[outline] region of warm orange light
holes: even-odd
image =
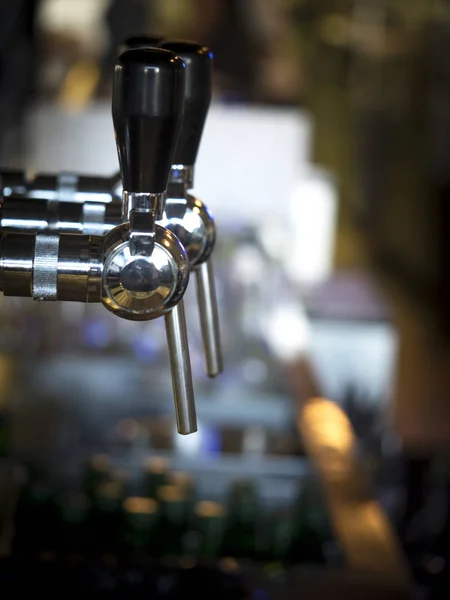
[[[130,418],[125,418],[120,421],[117,426],[117,430],[119,435],[124,439],[129,440],[134,440],[138,438],[140,433],[140,427],[139,423],[135,420]]]
[[[341,408],[334,403],[328,400],[320,398],[315,398],[308,401],[303,411],[302,417],[308,430],[312,442],[316,444],[320,444],[341,453],[347,453],[352,451],[354,444],[354,436],[349,421]]]
[[[311,398],[299,410],[299,424],[303,439],[311,459],[320,474],[327,500],[333,525],[349,565],[363,571],[386,574],[402,586],[409,586],[408,570],[395,536],[380,504],[369,497],[363,471],[357,460],[355,437],[349,421],[342,409],[336,404],[324,398]]]
[[[156,474],[161,474],[165,472],[169,467],[169,460],[164,457],[160,457],[152,456],[147,458],[144,465],[144,469],[149,472]]]
[[[184,499],[184,489],[175,485],[164,485],[159,487],[157,493],[159,499],[166,502],[174,502],[179,501]]]
[[[197,504],[195,508],[195,512],[198,516],[203,517],[218,517],[224,515],[225,510],[223,506],[215,502],[209,501],[202,501]]]
[[[320,398],[313,398],[306,403],[300,414],[300,426],[305,444],[316,462],[318,468],[333,478],[343,478],[352,468],[354,459],[355,439],[350,423],[340,407],[330,401]]]
[[[335,526],[343,546],[351,557],[352,567],[372,572],[389,573],[402,580],[407,573],[397,541],[383,510],[376,500],[368,500],[363,502],[335,505],[334,512]]]
[[[79,60],[69,70],[62,87],[58,95],[58,102],[63,105],[68,109],[77,111],[82,109],[92,98],[99,81],[100,75],[99,69],[95,62],[91,60]]]
[[[108,471],[110,464],[110,457],[105,454],[96,454],[90,459],[90,464],[92,469],[98,471]]]
[[[130,497],[125,499],[123,504],[125,512],[136,514],[152,514],[156,512],[158,508],[158,503],[152,499],[143,497]]]
[[[187,487],[192,484],[192,477],[189,473],[182,471],[174,471],[169,474],[169,479],[172,484],[182,487]]]

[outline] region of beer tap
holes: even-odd
[[[117,60],[114,74],[112,112],[123,185],[122,222],[103,236],[82,234],[42,232],[26,233],[8,232],[2,237],[0,252],[0,288],[6,296],[31,296],[36,300],[66,300],[86,302],[102,302],[107,309],[119,317],[131,320],[150,320],[164,315],[169,351],[178,431],[184,435],[196,431],[196,415],[183,303],[183,296],[189,280],[189,260],[183,247],[174,233],[156,223],[163,215],[166,188],[183,112],[185,63],[175,53],[161,49],[131,49],[122,53]]]
[[[172,52],[162,50],[135,48],[122,53],[115,68],[112,107],[114,125],[123,185],[123,225],[110,231],[106,236],[105,245],[107,252],[103,274],[102,300],[107,308],[122,317],[138,320],[165,316],[178,427],[180,433],[190,433],[196,430],[196,416],[183,303],[182,297],[188,284],[189,272],[186,254],[177,237],[167,229],[156,224],[163,212],[168,176],[175,146],[179,133],[184,102],[185,63]]]
[[[213,54],[207,47],[188,41],[169,41],[161,43],[160,47],[174,52],[183,59],[186,65],[185,90],[185,105],[180,133],[169,178],[168,194],[161,224],[176,234],[187,252],[191,267],[195,271],[197,282],[197,293],[207,375],[214,377],[222,371],[222,360],[217,303],[211,254],[215,244],[216,232],[214,220],[205,204],[188,192],[193,186],[194,168],[212,95],[212,78]]]
[[[212,86],[212,54],[205,46],[185,41],[162,43],[162,47],[180,56],[185,62],[184,114],[169,179],[168,197],[159,224],[172,231],[179,239],[187,252],[191,270],[196,271],[197,293],[207,375],[214,377],[222,371],[222,362],[218,314],[211,255],[215,243],[216,233],[214,220],[207,208],[200,200],[189,193],[193,185],[194,167],[211,98]],[[18,197],[10,197],[3,204],[0,214],[0,225],[4,231],[11,229],[38,231],[65,231],[103,235],[121,222],[121,206],[116,201],[106,204],[89,202],[81,203],[55,202],[51,200],[28,200]],[[141,48],[154,42],[145,38],[131,38],[124,46]]]

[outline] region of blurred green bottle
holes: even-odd
[[[109,456],[104,454],[95,454],[90,458],[85,472],[83,484],[84,492],[88,497],[91,501],[95,496],[97,488],[102,484],[111,480],[111,461]]]
[[[97,550],[103,553],[110,553],[114,554],[118,552],[121,539],[122,511],[122,505],[124,497],[124,489],[122,481],[104,481],[96,487],[92,499],[90,517],[91,529],[94,534],[93,547]]]
[[[169,468],[170,463],[169,460],[163,457],[158,457],[154,456],[152,457],[148,457],[144,464],[145,478],[145,493],[147,497],[155,499],[157,498],[157,490],[168,482]]]
[[[89,523],[90,501],[86,494],[78,493],[66,493],[57,498],[56,503],[56,508],[58,516],[58,552],[70,554],[83,554],[90,550],[91,540]]]
[[[184,554],[184,546],[189,524],[189,505],[185,490],[181,487],[173,485],[165,485],[158,488],[157,493],[161,516],[159,529],[160,531],[161,554],[165,557],[178,557]]]
[[[271,565],[278,565],[279,568],[287,562],[292,541],[293,520],[290,511],[285,509],[271,510],[262,514],[258,524],[256,557],[258,561]]]
[[[289,551],[289,561],[293,563],[317,563],[321,564],[325,562],[325,545],[333,539],[332,532],[323,492],[318,482],[310,480],[304,483],[293,506],[292,515],[292,539]]]
[[[160,512],[158,503],[153,498],[139,497],[127,497],[123,502],[123,537],[124,549],[129,556],[141,557],[150,556],[158,559],[160,549],[158,535]]]
[[[192,554],[203,559],[213,559],[221,556],[226,528],[226,509],[222,504],[211,501],[201,501],[196,504],[194,508],[193,528],[199,537],[190,538],[195,540],[195,547],[188,548],[190,554]]]
[[[227,556],[231,556],[237,558],[255,558],[258,552],[258,523],[260,515],[260,510],[258,494],[255,485],[250,480],[242,480],[234,483],[231,487],[228,502],[227,530],[225,536],[223,551]]]
[[[196,497],[196,489],[194,477],[189,473],[185,471],[170,471],[167,475],[167,481],[169,485],[173,485],[178,487],[182,489],[187,502],[190,504],[194,502]]]

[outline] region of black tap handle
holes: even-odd
[[[205,46],[188,41],[170,41],[161,43],[160,47],[173,52],[182,58],[186,65],[185,90],[185,105],[183,119],[180,133],[174,156],[173,164],[194,165],[197,155],[212,95],[212,79],[213,53]]]
[[[137,193],[161,193],[165,192],[183,112],[184,98],[184,82],[185,66],[182,60],[173,53],[162,49],[141,49],[128,49],[118,57],[114,71],[112,109],[114,127],[124,190]]]
[[[143,35],[137,36],[133,36],[128,38],[120,45],[119,50],[119,54],[125,51],[130,49],[141,48],[150,48],[158,46],[163,42],[164,38],[156,34],[147,36]]]

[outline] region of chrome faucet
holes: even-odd
[[[59,232],[50,228],[30,233],[7,231],[2,235],[0,253],[0,288],[6,296],[31,296],[36,300],[66,300],[86,302],[100,302],[115,315],[130,320],[150,320],[161,316],[165,318],[178,431],[184,435],[197,430],[194,397],[183,303],[183,296],[189,280],[190,265],[185,249],[173,233],[157,223],[163,215],[168,177],[180,128],[184,105],[185,64],[176,54],[164,49],[137,48],[124,51],[118,58],[114,72],[112,112],[123,185],[120,224],[116,224],[104,235],[79,234]]]
[[[160,42],[160,47],[181,57],[185,64],[184,93],[184,109],[181,126],[170,172],[167,199],[153,197],[149,202],[154,204],[153,214],[158,223],[176,235],[187,253],[190,268],[196,274],[197,294],[207,375],[214,377],[222,371],[222,358],[217,304],[211,255],[215,244],[216,232],[214,220],[205,204],[188,192],[193,188],[194,167],[212,95],[212,67],[213,57],[210,49],[195,43],[186,41]],[[121,222],[122,204],[116,201],[101,202],[99,194],[84,202],[56,202],[51,198],[46,200],[38,199],[32,194],[33,201],[28,201],[21,197],[13,196],[6,198],[0,211],[0,225],[3,231],[10,230],[58,232],[65,231],[98,235],[104,235]],[[124,44],[125,48],[154,47],[156,38],[129,38]],[[129,203],[143,200],[125,193],[123,206],[127,217]]]

